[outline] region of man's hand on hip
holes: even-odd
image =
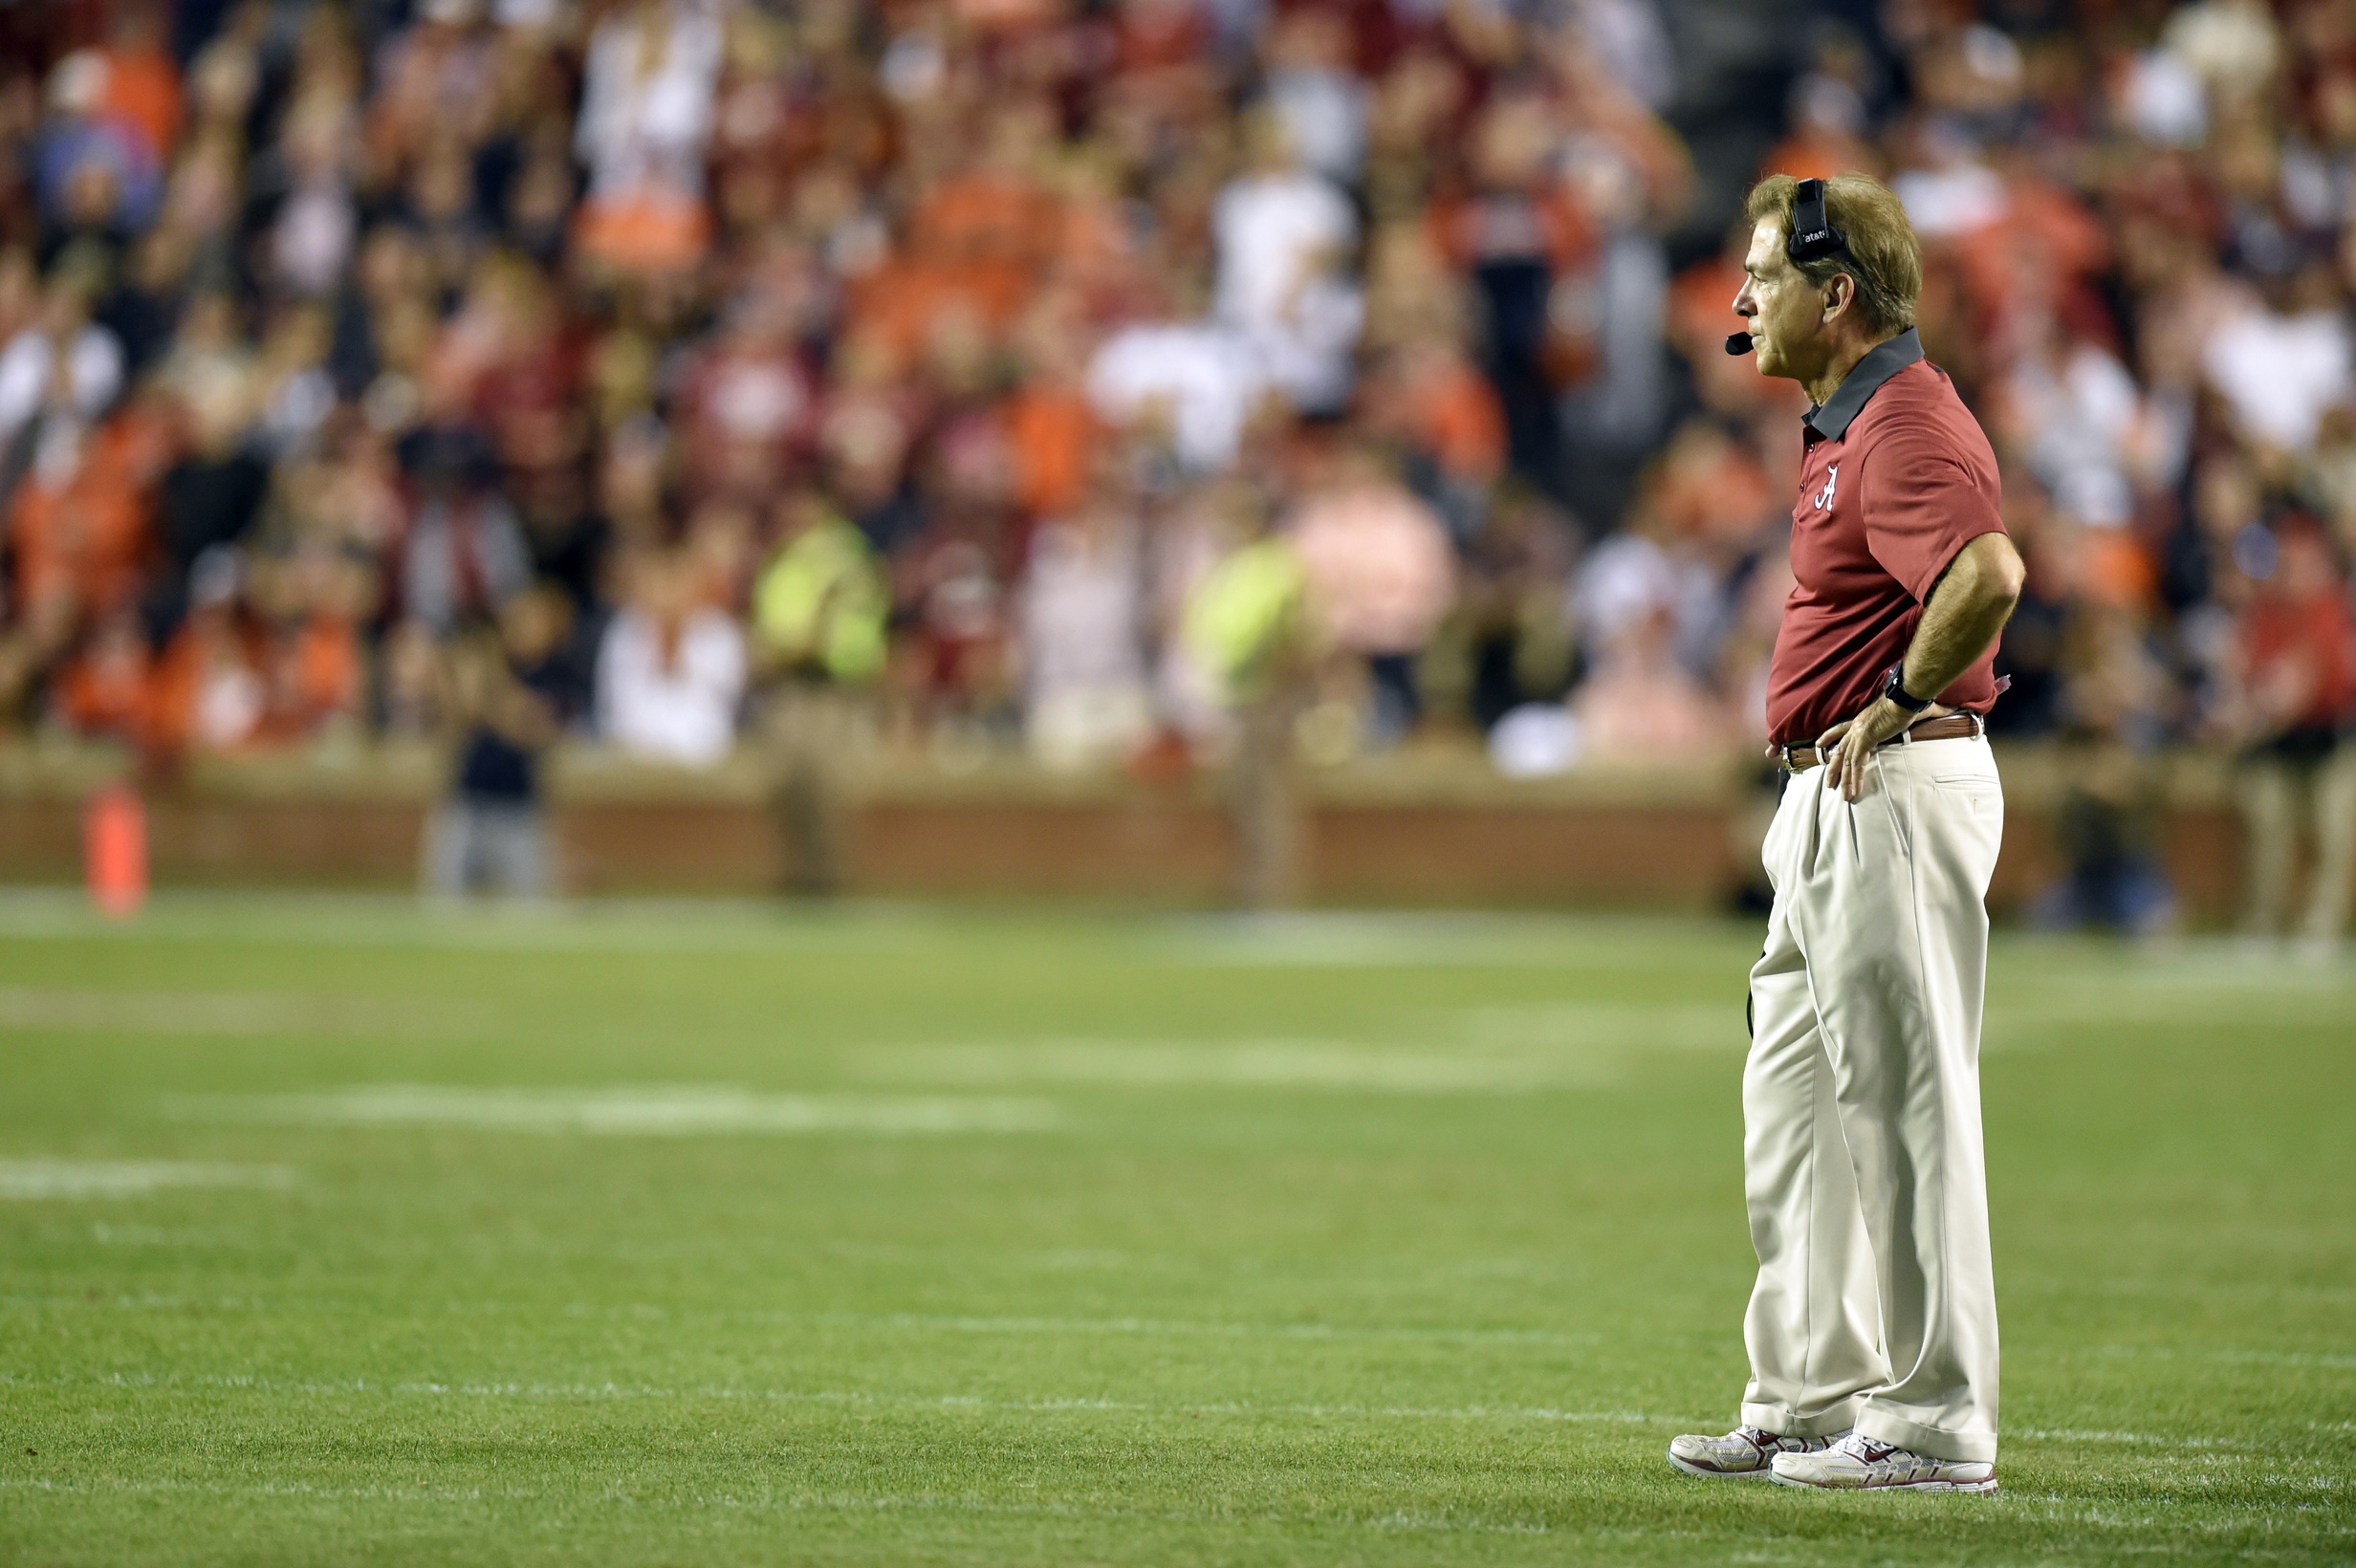
[[[2026,572],[2009,538],[1999,532],[1977,535],[1962,547],[1937,579],[1902,664],[1904,688],[1909,692],[1943,692],[1992,646],[2022,591]],[[1935,702],[1916,714],[1881,696],[1853,719],[1827,729],[1817,743],[1845,799],[1854,803],[1865,791],[1868,759],[1874,750],[1906,730],[1914,722],[1944,716],[1956,710]]]
[[[1854,718],[1832,726],[1818,738],[1817,747],[1844,800],[1853,802],[1861,797],[1865,788],[1868,758],[1876,749],[1899,735],[1916,721],[1943,715],[1952,710],[1936,704],[1919,713],[1911,712],[1886,698],[1879,698]]]

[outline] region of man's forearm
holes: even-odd
[[[1916,697],[1935,697],[1964,674],[1989,649],[2007,621],[2022,590],[2024,573],[2018,556],[2005,534],[1989,533],[1971,541],[1959,553],[1937,583],[1905,657],[1903,680],[1907,691]]]

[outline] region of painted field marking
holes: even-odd
[[[1181,917],[1167,924],[1155,946],[1167,961],[1189,966],[1260,968],[1529,968],[1598,969],[1663,967],[1661,951],[1674,936],[1727,934],[1724,925],[1657,916],[1613,918],[1434,911],[1406,913],[1297,911],[1270,914]]]
[[[2032,1441],[2106,1444],[2226,1451],[2238,1451],[2239,1446],[2210,1437],[2171,1435],[2099,1429],[2008,1427],[2001,1433],[2001,1437]]]
[[[728,1308],[683,1311],[644,1303],[550,1305],[542,1303],[448,1301],[441,1305],[442,1316],[527,1318],[546,1315],[669,1323],[717,1321],[784,1324],[899,1333],[1289,1339],[1342,1343],[1357,1341],[1589,1347],[1605,1339],[1602,1333],[1499,1327],[1251,1322],[1135,1318],[1099,1318],[1007,1316],[839,1313]],[[96,1307],[125,1311],[211,1310],[267,1315],[350,1314],[352,1303],[331,1299],[226,1296],[209,1298],[143,1291],[93,1298],[69,1294],[0,1296],[0,1311],[83,1311]]]
[[[2276,1365],[2332,1370],[2356,1370],[2356,1353],[2284,1351],[2236,1347],[2217,1347],[2196,1350],[2182,1350],[2171,1347],[2109,1344],[2091,1347],[2092,1353],[2106,1359],[2144,1359],[2198,1361],[2236,1364]]]
[[[181,993],[151,991],[89,991],[0,986],[0,1029],[147,1033],[175,1034],[356,1034],[438,1036],[491,1025],[490,1013],[446,998],[367,997],[290,993]]]
[[[1287,1323],[1278,1324],[1135,1318],[1095,1318],[1011,1316],[895,1314],[790,1314],[794,1320],[913,1332],[1176,1337],[1277,1338],[1322,1340],[1363,1339],[1416,1340],[1459,1343],[1594,1344],[1603,1337],[1599,1333],[1568,1333],[1538,1329]]]
[[[1299,1526],[1438,1534],[1568,1535],[1580,1537],[1658,1539],[1661,1533],[1453,1513],[1448,1509],[1373,1513],[1222,1507],[1211,1509],[1136,1507],[1099,1502],[1009,1501],[927,1492],[700,1492],[688,1496],[651,1490],[634,1476],[590,1476],[571,1488],[424,1488],[365,1485],[339,1487],[298,1482],[160,1480],[111,1476],[84,1478],[0,1476],[0,1490],[75,1496],[167,1494],[441,1504],[564,1500],[576,1508],[603,1502],[639,1508],[649,1503],[674,1512],[826,1513],[870,1514],[934,1513],[1021,1518],[1144,1520],[1174,1524]],[[2086,1507],[2083,1499],[2058,1492],[2015,1492],[1974,1507],[2088,1526],[2111,1533],[2142,1529],[2208,1537],[2198,1542],[2155,1539],[2143,1549],[2153,1555],[2213,1556],[2214,1536],[2253,1526],[2275,1530],[2294,1516],[2294,1506],[2214,1503],[2218,1514],[2187,1527],[2180,1511]]]
[[[1451,1019],[1457,1033],[1469,1041],[1497,1046],[1614,1051],[1720,1051],[1735,1055],[1748,1045],[1739,975],[1725,1000],[1710,1003],[1560,1001],[1538,1003],[1482,1005],[1455,1011]]]
[[[1484,1406],[1443,1407],[1306,1404],[1261,1405],[1247,1402],[1161,1403],[1081,1397],[1001,1398],[973,1395],[932,1395],[865,1391],[779,1389],[725,1384],[680,1387],[621,1383],[341,1379],[281,1380],[259,1375],[115,1374],[40,1379],[0,1373],[0,1387],[26,1389],[106,1388],[164,1392],[219,1390],[273,1395],[570,1402],[668,1402],[767,1403],[1047,1414],[1098,1412],[1176,1417],[1204,1415],[1320,1420],[1476,1422],[1619,1425],[1669,1427],[1709,1419],[1628,1410],[1593,1411],[1536,1406]]]
[[[1079,1083],[1116,1087],[1191,1087],[1332,1090],[1387,1093],[1507,1093],[1611,1086],[1623,1080],[1632,1056],[1654,1051],[1714,1051],[1735,1056],[1746,1043],[1739,1005],[1564,1002],[1435,1010],[1421,1034],[1436,1044],[1318,1037],[1155,1039],[1085,1037],[845,1048],[840,1057],[848,1068],[897,1080],[965,1084]]]
[[[1546,1535],[1554,1528],[1543,1521],[1494,1520],[1482,1516],[1443,1514],[1305,1514],[1272,1511],[1162,1509],[1043,1502],[1008,1502],[927,1493],[757,1493],[748,1496],[721,1492],[659,1498],[664,1506],[704,1512],[892,1514],[935,1513],[1001,1517],[1079,1520],[1116,1519],[1200,1525],[1334,1526],[1348,1529],[1455,1534]],[[560,1497],[577,1504],[584,1501],[638,1504],[645,1500],[622,1480],[607,1485],[595,1498],[577,1489],[329,1487],[299,1483],[243,1483],[145,1480],[112,1477],[60,1480],[43,1477],[0,1477],[0,1488],[83,1496],[106,1492],[134,1495],[175,1494],[316,1500],[457,1503],[533,1501]]]
[[[1103,1039],[1047,1039],[1029,1042],[866,1048],[843,1054],[846,1065],[893,1080],[984,1085],[1039,1082],[1142,1088],[1181,1087],[1330,1090],[1413,1094],[1443,1092],[1495,1093],[1600,1086],[1617,1080],[1613,1062],[1569,1056],[1487,1051],[1439,1052],[1341,1040],[1277,1039],[1183,1042]]]
[[[293,1185],[296,1173],[285,1166],[166,1161],[117,1161],[29,1158],[0,1160],[0,1200],[30,1200],[139,1197],[165,1189],[217,1187],[283,1188]]]
[[[0,936],[34,940],[108,942],[122,941],[439,950],[559,952],[764,952],[858,949],[922,939],[958,923],[925,905],[861,900],[820,913],[783,911],[774,902],[755,899],[618,899],[509,907],[426,908],[408,896],[276,892],[263,894],[161,892],[137,923],[122,926],[97,915],[81,896],[0,889]]]
[[[888,1136],[979,1132],[1003,1133],[1046,1131],[1062,1124],[1058,1106],[1037,1100],[766,1093],[725,1085],[656,1085],[594,1088],[478,1087],[409,1084],[372,1084],[306,1094],[177,1096],[166,1101],[166,1109],[185,1118],[301,1125],[425,1128],[602,1136],[685,1136],[733,1133],[787,1134],[855,1133]]]

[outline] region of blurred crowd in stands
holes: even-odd
[[[1928,250],[1921,334],[1996,440],[2031,586],[2006,640],[1996,733],[2073,742],[2073,878],[2049,900],[2051,918],[2150,924],[2168,907],[2147,827],[2159,753],[2185,742],[2232,750],[2282,900],[2304,820],[2328,858],[2356,856],[2356,650],[2348,591],[2356,540],[2356,5],[2347,0],[1900,0],[1794,11],[1786,138],[1713,185],[1667,120],[1681,80],[1675,28],[1648,0],[60,0],[0,7],[0,706],[11,727],[119,737],[151,758],[412,737],[461,742],[461,794],[516,797],[535,748],[567,731],[692,768],[760,733],[772,693],[855,695],[879,742],[963,756],[1022,747],[1049,765],[1176,769],[1219,753],[1270,669],[1298,671],[1302,746],[1333,755],[1478,733],[1507,772],[1756,751],[1805,399],[1724,353],[1743,236],[1696,197],[1765,171],[1877,173],[1900,191]],[[804,704],[781,747],[834,747]]]

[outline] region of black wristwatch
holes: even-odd
[[[1920,712],[1931,705],[1933,698],[1916,698],[1907,691],[1903,679],[1903,661],[1887,670],[1880,688],[1880,695],[1909,712]]]

